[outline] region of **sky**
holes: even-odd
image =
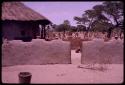
[[[56,25],[62,24],[64,20],[69,20],[71,25],[74,26],[76,26],[77,25],[75,20],[72,18],[75,16],[79,16],[79,17],[83,15],[81,14],[83,14],[85,10],[92,9],[92,7],[98,4],[102,4],[102,2],[92,1],[89,2],[89,1],[85,2],[21,2],[23,3],[28,7],[34,10],[44,16],[48,18],[46,19],[48,19],[54,24],[58,24]]]

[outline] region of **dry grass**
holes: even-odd
[[[104,64],[89,64],[85,66],[78,66],[78,68],[88,69],[92,70],[106,72],[104,71],[108,70],[108,65]]]

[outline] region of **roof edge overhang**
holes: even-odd
[[[46,19],[42,19],[44,20],[2,20],[2,22],[31,22],[44,25],[52,24],[52,22]]]

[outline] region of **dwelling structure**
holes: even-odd
[[[18,2],[3,2],[2,5],[2,36],[3,38],[7,38],[9,40],[20,39],[22,36],[26,36],[30,37],[34,39],[41,34],[41,38],[45,39],[46,34],[45,31],[46,33],[45,27],[46,25],[51,24],[51,20],[50,22],[45,16],[41,15],[28,7],[23,4],[24,3]],[[41,32],[39,26],[41,25]]]

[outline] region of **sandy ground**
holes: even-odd
[[[77,64],[81,64],[81,53],[76,53],[75,50],[72,50],[71,53],[71,58],[72,60],[71,61],[73,65]]]
[[[78,68],[79,65],[61,65],[57,64],[59,65],[32,65],[18,66],[6,67],[2,68],[2,82],[5,83],[18,83],[18,76],[19,72],[27,71],[32,73],[32,76],[31,83],[122,83],[123,81],[123,66],[119,64],[115,65],[116,64],[109,65],[108,70],[104,71],[105,72],[93,70],[88,69]]]
[[[123,81],[123,64],[113,64],[107,65],[107,70],[103,71],[89,69],[81,68],[85,66],[85,65],[80,64],[80,58],[81,54],[79,53],[75,53],[74,49],[71,53],[72,60],[72,64],[62,64],[44,65],[19,65],[7,67],[2,67],[2,82],[5,83],[17,83],[19,82],[18,77],[19,72],[30,72],[32,75],[31,83],[40,83],[38,84],[47,83],[79,83],[122,83]]]

